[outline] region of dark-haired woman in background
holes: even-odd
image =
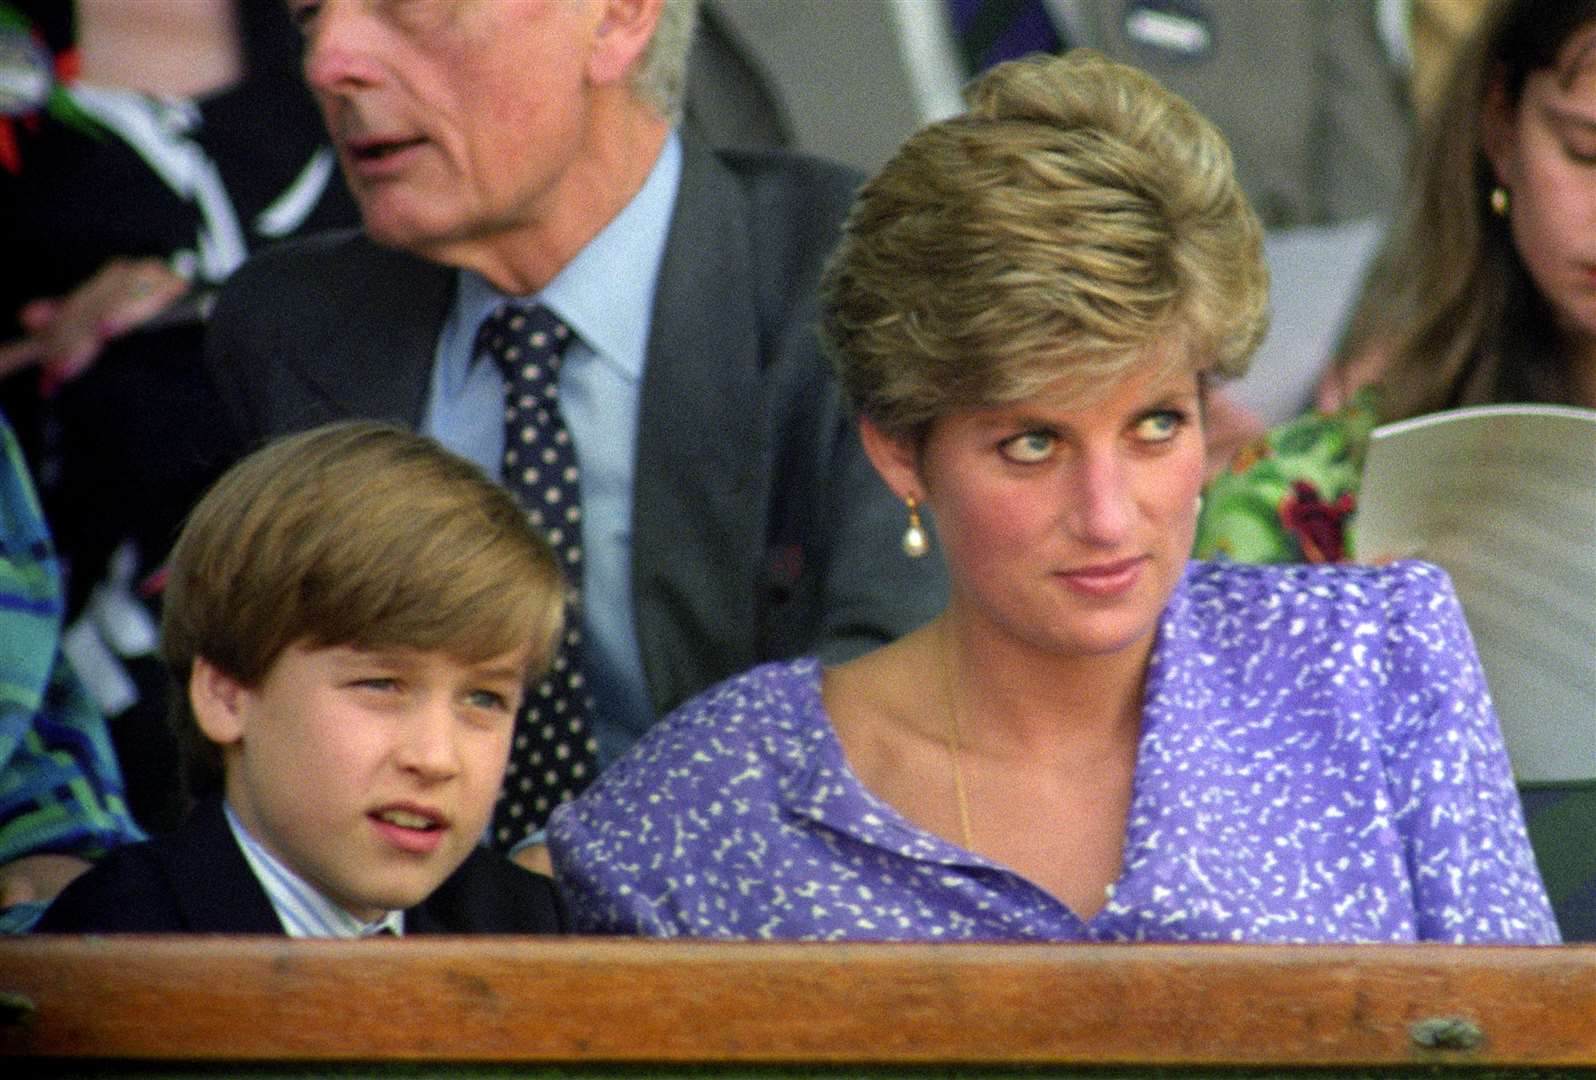
[[[1196,553],[1250,562],[1336,561],[1356,554],[1353,525],[1368,434],[1375,425],[1455,407],[1490,403],[1531,402],[1596,407],[1596,0],[1502,0],[1486,15],[1455,61],[1445,89],[1417,142],[1399,221],[1364,286],[1341,358],[1324,381],[1319,411],[1290,422],[1248,448],[1210,485],[1199,530]]]

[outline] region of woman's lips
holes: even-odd
[[[1139,580],[1147,561],[1145,555],[1108,563],[1096,564],[1058,573],[1058,577],[1067,587],[1080,594],[1095,598],[1110,598],[1118,596],[1132,589]]]

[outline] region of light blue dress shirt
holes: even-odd
[[[339,906],[275,857],[248,831],[226,802],[224,801],[224,812],[227,823],[249,866],[266,893],[288,936],[298,938],[353,938],[368,937],[387,932],[400,937],[404,932],[403,911],[394,910],[371,922],[361,920]]]
[[[502,377],[491,361],[471,355],[480,323],[507,299],[545,304],[571,328],[576,338],[567,349],[559,376],[560,409],[576,447],[581,474],[584,616],[587,673],[596,703],[592,722],[601,767],[610,763],[655,721],[634,628],[630,567],[631,517],[640,394],[658,275],[681,175],[682,151],[679,136],[673,132],[637,195],[538,295],[508,298],[472,271],[460,271],[456,300],[439,337],[423,431],[499,480],[504,437]]]

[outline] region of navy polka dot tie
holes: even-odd
[[[493,358],[505,378],[505,447],[502,462],[502,482],[516,495],[530,522],[541,530],[567,574],[566,629],[549,674],[533,687],[517,721],[503,789],[495,813],[491,836],[496,847],[507,848],[542,826],[554,806],[577,795],[594,776],[596,747],[587,722],[594,701],[583,677],[580,591],[582,580],[580,477],[575,448],[559,411],[557,378],[564,351],[572,338],[568,327],[543,306],[527,308],[507,303],[481,324],[476,352]]]

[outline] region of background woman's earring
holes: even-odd
[[[929,540],[917,511],[917,503],[914,498],[906,499],[909,518],[908,525],[903,535],[901,548],[909,558],[921,558],[929,552]]]
[[[1499,217],[1507,217],[1510,203],[1508,190],[1503,186],[1499,184],[1492,188],[1489,195],[1489,205],[1494,214]]]

